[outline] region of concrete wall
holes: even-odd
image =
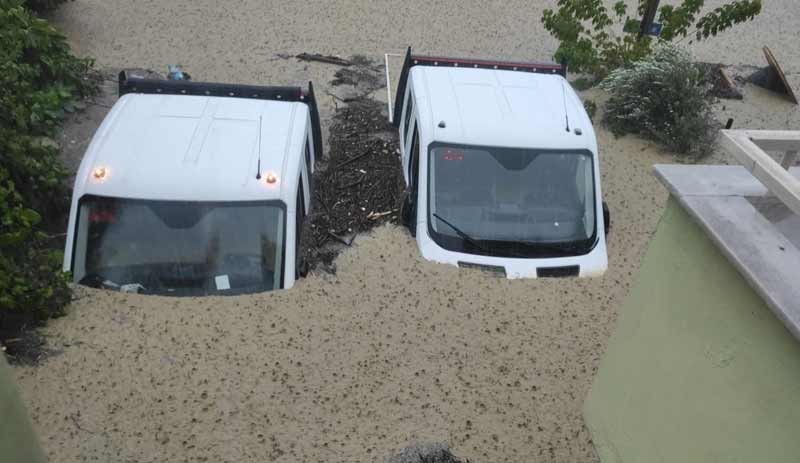
[[[620,319],[601,364],[585,406],[585,419],[602,462],[800,462],[800,345],[675,200],[671,198],[642,264],[639,276],[620,313]]]
[[[37,463],[46,461],[39,445],[38,439],[34,433],[25,409],[12,378],[11,372],[6,362],[4,354],[0,353],[0,462],[7,463]]]

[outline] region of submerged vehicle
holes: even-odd
[[[413,55],[409,47],[400,76],[391,121],[399,130],[402,163],[407,189],[401,214],[425,259],[466,267],[476,267],[512,278],[555,276],[596,276],[607,269],[606,234],[610,218],[602,200],[597,142],[590,120],[578,96],[567,82],[565,64],[519,63]]]
[[[85,154],[76,177],[71,206],[63,269],[72,273],[75,282],[86,285],[149,294],[184,296],[240,294],[292,287],[302,267],[298,247],[305,216],[310,212],[314,163],[322,154],[320,122],[311,82],[306,90],[296,87],[273,87],[146,79],[121,72],[119,78],[119,98],[95,134]]]

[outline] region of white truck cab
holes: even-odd
[[[399,132],[403,168],[407,189],[402,215],[425,259],[466,267],[477,267],[512,278],[555,276],[597,276],[607,269],[606,234],[610,221],[601,196],[598,148],[592,125],[578,96],[565,79],[566,67],[554,64],[500,62],[412,55],[409,47],[401,73],[392,120]]]
[[[72,273],[75,283],[149,294],[184,296],[241,294],[293,287],[299,263],[298,247],[304,216],[310,212],[314,161],[322,155],[319,118],[311,82],[307,91],[297,87],[269,87],[144,79],[121,72],[119,78],[119,98],[95,134],[85,154],[76,177],[72,198],[63,269]]]

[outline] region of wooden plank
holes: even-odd
[[[779,82],[779,84],[772,87],[778,87],[782,86],[789,97],[795,104],[798,104],[798,100],[790,84],[787,79],[785,74],[775,58],[768,46],[764,46],[763,51],[768,62]]]
[[[791,174],[767,154],[749,137],[748,131],[732,130],[722,130],[722,146],[738,160],[742,163],[745,168],[749,171],[791,210],[796,214],[800,215],[800,181]]]

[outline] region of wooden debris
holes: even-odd
[[[312,61],[319,62],[341,66],[351,66],[353,63],[350,61],[337,56],[317,54],[302,53],[295,56],[296,59],[303,61]]]
[[[383,212],[371,212],[367,217],[368,219],[375,220],[390,214],[397,212],[400,209],[392,209],[394,210],[390,210]]]
[[[369,154],[370,154],[371,151],[367,150],[360,154],[345,160],[340,163],[336,166],[336,168],[340,168],[357,160]]]
[[[729,75],[723,67],[719,67],[718,69],[720,76],[719,83],[720,85],[728,96],[728,98],[742,100],[743,96],[737,86]]]
[[[769,64],[769,70],[767,74],[767,79],[765,83],[765,87],[771,90],[786,94],[795,104],[799,103],[797,98],[786,77],[784,72],[775,58],[771,50],[765,45],[763,49],[764,54]]]
[[[328,141],[329,147],[324,158],[319,160],[313,175],[314,193],[310,225],[301,236],[299,251],[310,269],[318,268],[335,274],[334,260],[337,254],[350,245],[356,235],[370,230],[384,223],[396,220],[397,215],[391,212],[397,210],[404,187],[403,173],[399,157],[394,154],[400,152],[395,130],[384,114],[384,105],[366,95],[372,90],[373,80],[367,76],[376,66],[367,59],[355,56],[350,58],[353,81],[347,85],[352,86],[355,97],[346,99],[347,105],[338,105],[333,114]],[[333,101],[344,101],[340,95]]]
[[[704,78],[705,82],[709,87],[709,94],[717,98],[728,99],[734,99],[739,100],[743,99],[743,95],[737,82],[731,75],[730,71],[726,70],[725,66],[719,63],[698,63],[704,71]]]
[[[328,231],[328,235],[338,242],[346,246],[350,247],[355,238],[355,234],[352,235],[349,240],[342,237],[332,232]]]

